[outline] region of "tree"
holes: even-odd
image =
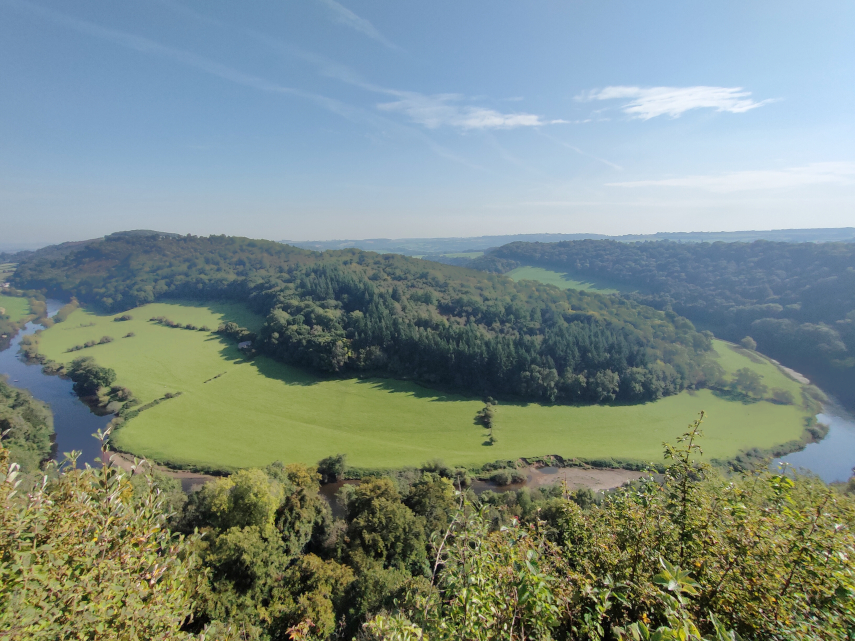
[[[281,484],[267,476],[261,469],[239,470],[228,477],[206,483],[199,492],[197,499],[198,509],[204,521],[221,530],[235,528],[256,527],[262,533],[267,533],[272,529],[276,512],[283,498],[284,492]]]
[[[327,457],[318,462],[317,470],[320,475],[322,483],[330,483],[342,481],[347,468],[346,461],[346,454],[340,454]]]
[[[348,503],[347,557],[358,566],[369,564],[371,560],[379,561],[384,567],[406,569],[415,574],[424,574],[427,561],[425,543],[424,520],[419,518],[405,505],[390,479],[367,479],[355,489]]]
[[[794,404],[795,400],[793,395],[790,391],[777,388],[772,390],[771,400],[775,403],[783,405],[790,405]]]
[[[735,376],[731,384],[731,389],[738,393],[755,398],[761,398],[767,393],[768,387],[762,381],[763,376],[748,368],[741,368],[735,372]]]
[[[745,336],[740,342],[740,345],[744,348],[748,350],[755,351],[757,347],[757,344],[755,340],[749,336]]]
[[[74,389],[79,396],[95,396],[102,387],[109,387],[116,381],[116,373],[112,368],[99,367],[92,357],[81,357],[73,360],[66,373],[75,382]]]
[[[66,638],[117,640],[132,639],[176,639],[191,638],[180,630],[189,617],[204,575],[192,550],[199,542],[195,534],[186,538],[169,533],[162,501],[153,484],[137,498],[126,474],[112,466],[75,470],[72,459],[59,469],[57,480],[39,485],[29,494],[16,492],[18,467],[9,461],[9,452],[0,445],[0,628],[0,639],[44,640]]]

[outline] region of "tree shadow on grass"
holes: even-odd
[[[732,391],[734,390],[717,389],[710,389],[713,395],[724,400],[732,402],[739,402],[745,405],[753,405],[764,399],[755,398],[743,393]]]
[[[421,399],[427,399],[431,402],[472,402],[481,403],[482,399],[438,388],[432,388],[415,381],[386,378],[372,377],[370,378],[356,378],[356,382],[361,385],[367,385],[379,391],[384,391],[388,393],[403,393]]]

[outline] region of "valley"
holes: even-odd
[[[587,460],[611,460],[614,464],[659,461],[662,444],[701,410],[707,411],[705,452],[710,458],[728,459],[750,448],[769,449],[800,438],[811,415],[798,405],[779,405],[766,401],[743,403],[706,390],[688,391],[644,404],[564,405],[501,401],[497,409],[494,445],[485,445],[487,431],[474,420],[483,400],[429,388],[414,382],[375,378],[324,378],[263,356],[247,359],[230,339],[205,331],[166,327],[148,320],[162,315],[178,323],[212,328],[229,320],[256,329],[263,320],[236,304],[183,301],[148,304],[121,314],[104,315],[81,309],[39,335],[38,351],[55,362],[68,363],[79,356],[91,356],[99,365],[116,370],[117,384],[131,389],[142,405],[176,392],[182,393],[142,412],[116,431],[113,443],[122,450],[175,466],[218,471],[264,465],[272,461],[312,463],[332,454],[345,452],[352,467],[382,469],[416,466],[438,457],[450,465],[477,467],[496,460],[550,455]],[[720,341],[715,341],[715,357],[728,375],[745,366],[758,372],[769,387],[785,389],[800,399],[800,386],[770,362]],[[107,336],[115,340],[71,353],[68,348]],[[131,320],[114,320],[127,314]]]

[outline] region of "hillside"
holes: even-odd
[[[495,250],[471,263],[475,267],[501,273],[526,265],[550,268],[577,280],[596,279],[630,291],[626,298],[664,310],[671,310],[723,338],[737,342],[747,335],[756,340],[759,350],[808,375],[850,407],[855,404],[855,245],[848,243],[776,243],[760,241],[752,243],[624,243],[588,240],[556,243],[514,243]]]
[[[616,236],[588,233],[563,234],[559,233],[496,235],[470,237],[375,239],[349,239],[318,241],[281,241],[298,247],[319,251],[352,248],[387,253],[398,253],[418,256],[433,255],[438,257],[457,258],[448,254],[488,250],[511,243],[522,242],[552,243],[588,239],[607,239],[624,242],[664,240],[685,243],[714,242],[750,242],[761,240],[796,243],[801,242],[855,242],[855,227],[840,228],[820,228],[737,231],[725,232],[661,232],[650,234],[631,234]]]
[[[168,298],[238,301],[267,319],[257,333],[236,326],[224,329],[233,336],[252,340],[257,351],[326,375],[365,373],[419,381],[477,394],[562,402],[647,401],[705,383],[705,356],[711,341],[683,318],[628,301],[586,292],[568,291],[407,257],[348,250],[319,253],[271,242],[231,237],[176,237],[143,235],[113,235],[61,256],[31,257],[21,262],[13,279],[17,286],[43,290],[52,295],[73,295],[96,311],[117,312]]]

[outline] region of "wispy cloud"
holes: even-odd
[[[361,17],[334,0],[317,0],[326,7],[329,13],[335,21],[379,42],[385,46],[392,49],[399,49],[399,47],[384,37],[373,25],[370,21]]]
[[[712,87],[708,86],[678,87],[652,87],[648,88],[625,86],[610,86],[583,93],[576,97],[577,102],[630,99],[621,106],[623,112],[637,119],[646,120],[659,116],[666,115],[675,118],[692,109],[709,108],[720,112],[743,113],[774,101],[766,100],[758,102],[750,98],[751,93],[740,87]]]
[[[366,91],[392,97],[398,100],[376,104],[381,111],[404,113],[411,121],[430,129],[437,129],[441,127],[450,127],[466,130],[510,129],[520,127],[567,123],[560,119],[545,120],[536,114],[522,113],[504,113],[488,108],[462,104],[472,99],[459,94],[426,95],[416,92],[384,87],[366,80],[351,68],[320,55],[255,31],[247,31],[248,36],[272,51],[299,58],[315,66],[322,75]]]
[[[586,152],[576,146],[563,141],[539,131],[539,134],[555,143],[573,151],[580,155],[593,159],[619,171],[623,171],[623,167],[608,160]]]
[[[284,85],[259,76],[249,74],[191,52],[164,44],[145,37],[91,23],[62,13],[20,0],[4,0],[7,5],[26,11],[85,34],[107,41],[119,46],[144,54],[167,59],[227,81],[263,92],[292,96],[310,101],[322,108],[353,122],[372,125],[378,128],[388,127],[388,122],[371,112],[320,94]]]
[[[560,120],[544,120],[538,115],[527,113],[503,113],[487,108],[461,104],[466,99],[458,94],[446,94],[426,95],[415,92],[397,91],[393,93],[401,98],[397,101],[377,104],[380,110],[403,113],[413,121],[431,130],[446,126],[467,130],[506,129],[521,127],[534,127],[565,122]]]
[[[844,185],[855,184],[855,162],[821,162],[799,167],[776,170],[760,170],[733,172],[715,175],[695,175],[678,178],[607,183],[607,186],[630,188],[647,187],[675,187],[700,189],[715,192],[726,193],[739,191],[779,189],[817,185],[839,184]]]

